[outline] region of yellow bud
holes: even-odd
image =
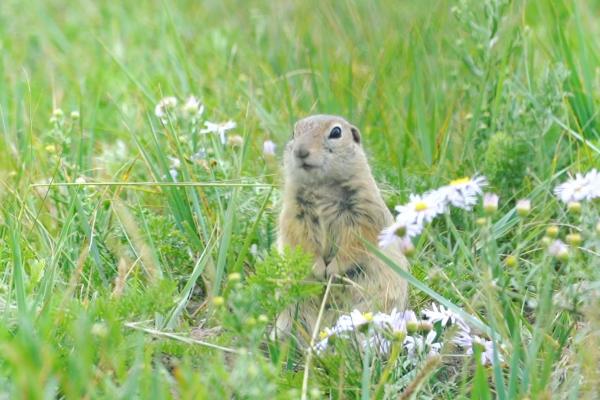
[[[583,240],[581,235],[577,233],[573,233],[566,235],[565,240],[567,243],[573,246],[579,246],[582,242]]]
[[[222,306],[224,304],[225,300],[222,296],[215,296],[212,301],[215,306]]]
[[[518,266],[518,260],[516,256],[512,255],[508,255],[505,259],[505,263],[508,267],[513,268],[514,268]]]
[[[236,272],[229,274],[228,279],[231,282],[237,282],[241,280],[241,274],[237,272]]]
[[[569,202],[567,206],[568,211],[573,213],[574,214],[580,214],[582,206],[580,202],[574,202]]]
[[[552,238],[548,236],[544,236],[541,240],[543,245],[547,246],[551,244],[552,242]]]
[[[551,225],[546,229],[546,233],[548,237],[552,238],[556,238],[557,237],[559,233],[559,229],[558,226],[554,225]]]
[[[263,314],[261,314],[260,316],[259,314],[258,321],[262,323],[267,323],[269,320],[267,316]]]
[[[477,218],[476,223],[477,225],[481,227],[486,225],[488,220],[488,219],[484,217],[479,217],[481,218]]]

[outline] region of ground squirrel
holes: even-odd
[[[348,312],[355,308],[364,311],[388,311],[395,307],[401,309],[405,307],[407,292],[406,281],[365,248],[360,237],[376,244],[380,231],[394,222],[391,214],[384,202],[374,180],[366,157],[362,148],[359,130],[341,117],[326,115],[314,115],[300,120],[295,124],[292,138],[285,148],[284,167],[285,178],[282,210],[279,218],[278,247],[281,252],[286,245],[292,248],[297,246],[314,255],[313,277],[325,281],[333,274],[342,285],[336,285],[331,291],[324,323],[332,323],[337,315],[334,311]],[[297,310],[299,319],[310,333],[318,313],[320,299],[308,299]],[[289,332],[296,311],[295,307],[282,312],[277,321],[277,332]],[[398,245],[392,245],[385,249],[386,255],[406,269],[407,262]]]

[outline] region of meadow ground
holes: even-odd
[[[557,399],[600,398],[600,232],[597,175],[576,182],[580,190],[559,200],[553,189],[576,173],[600,167],[600,4],[590,0],[261,1],[119,1],[3,0],[0,5],[0,398],[328,398]],[[322,294],[324,286],[304,283],[311,261],[299,250],[280,256],[273,249],[280,192],[282,151],[296,119],[317,112],[343,115],[359,127],[375,175],[389,208],[408,202],[410,194],[423,193],[461,177],[482,173],[490,183],[484,190],[499,194],[499,208],[484,210],[480,202],[471,211],[454,208],[434,219],[412,243],[410,306],[417,319],[390,331],[366,313],[359,324],[328,338],[327,348],[308,357],[301,343],[289,339],[269,340],[268,333],[279,311],[305,297]],[[205,122],[236,122],[222,145],[219,133],[203,133]],[[384,334],[388,349],[363,343]],[[531,209],[514,207],[518,199],[530,199]],[[273,155],[262,146],[269,139],[277,146]],[[433,302],[451,310],[430,313]]]

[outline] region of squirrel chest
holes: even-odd
[[[297,189],[294,200],[296,209],[295,218],[302,227],[307,239],[313,243],[314,247],[327,264],[335,257],[339,250],[340,239],[344,237],[358,233],[356,229],[366,224],[373,225],[379,225],[383,223],[378,221],[378,216],[373,214],[373,209],[369,195],[354,185],[349,180],[345,182],[333,182],[329,185],[322,185],[315,187],[304,186]]]

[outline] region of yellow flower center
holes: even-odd
[[[363,316],[365,319],[365,320],[369,322],[372,321],[373,317],[373,314],[371,312],[367,312],[363,314]]]
[[[425,202],[421,201],[420,201],[415,203],[415,211],[420,212],[428,209],[428,206]]]
[[[450,186],[456,186],[467,183],[470,181],[470,177],[464,177],[457,179],[453,180],[450,182]]]
[[[319,334],[321,340],[322,340],[326,339],[329,335],[328,334],[325,330],[322,330]]]

